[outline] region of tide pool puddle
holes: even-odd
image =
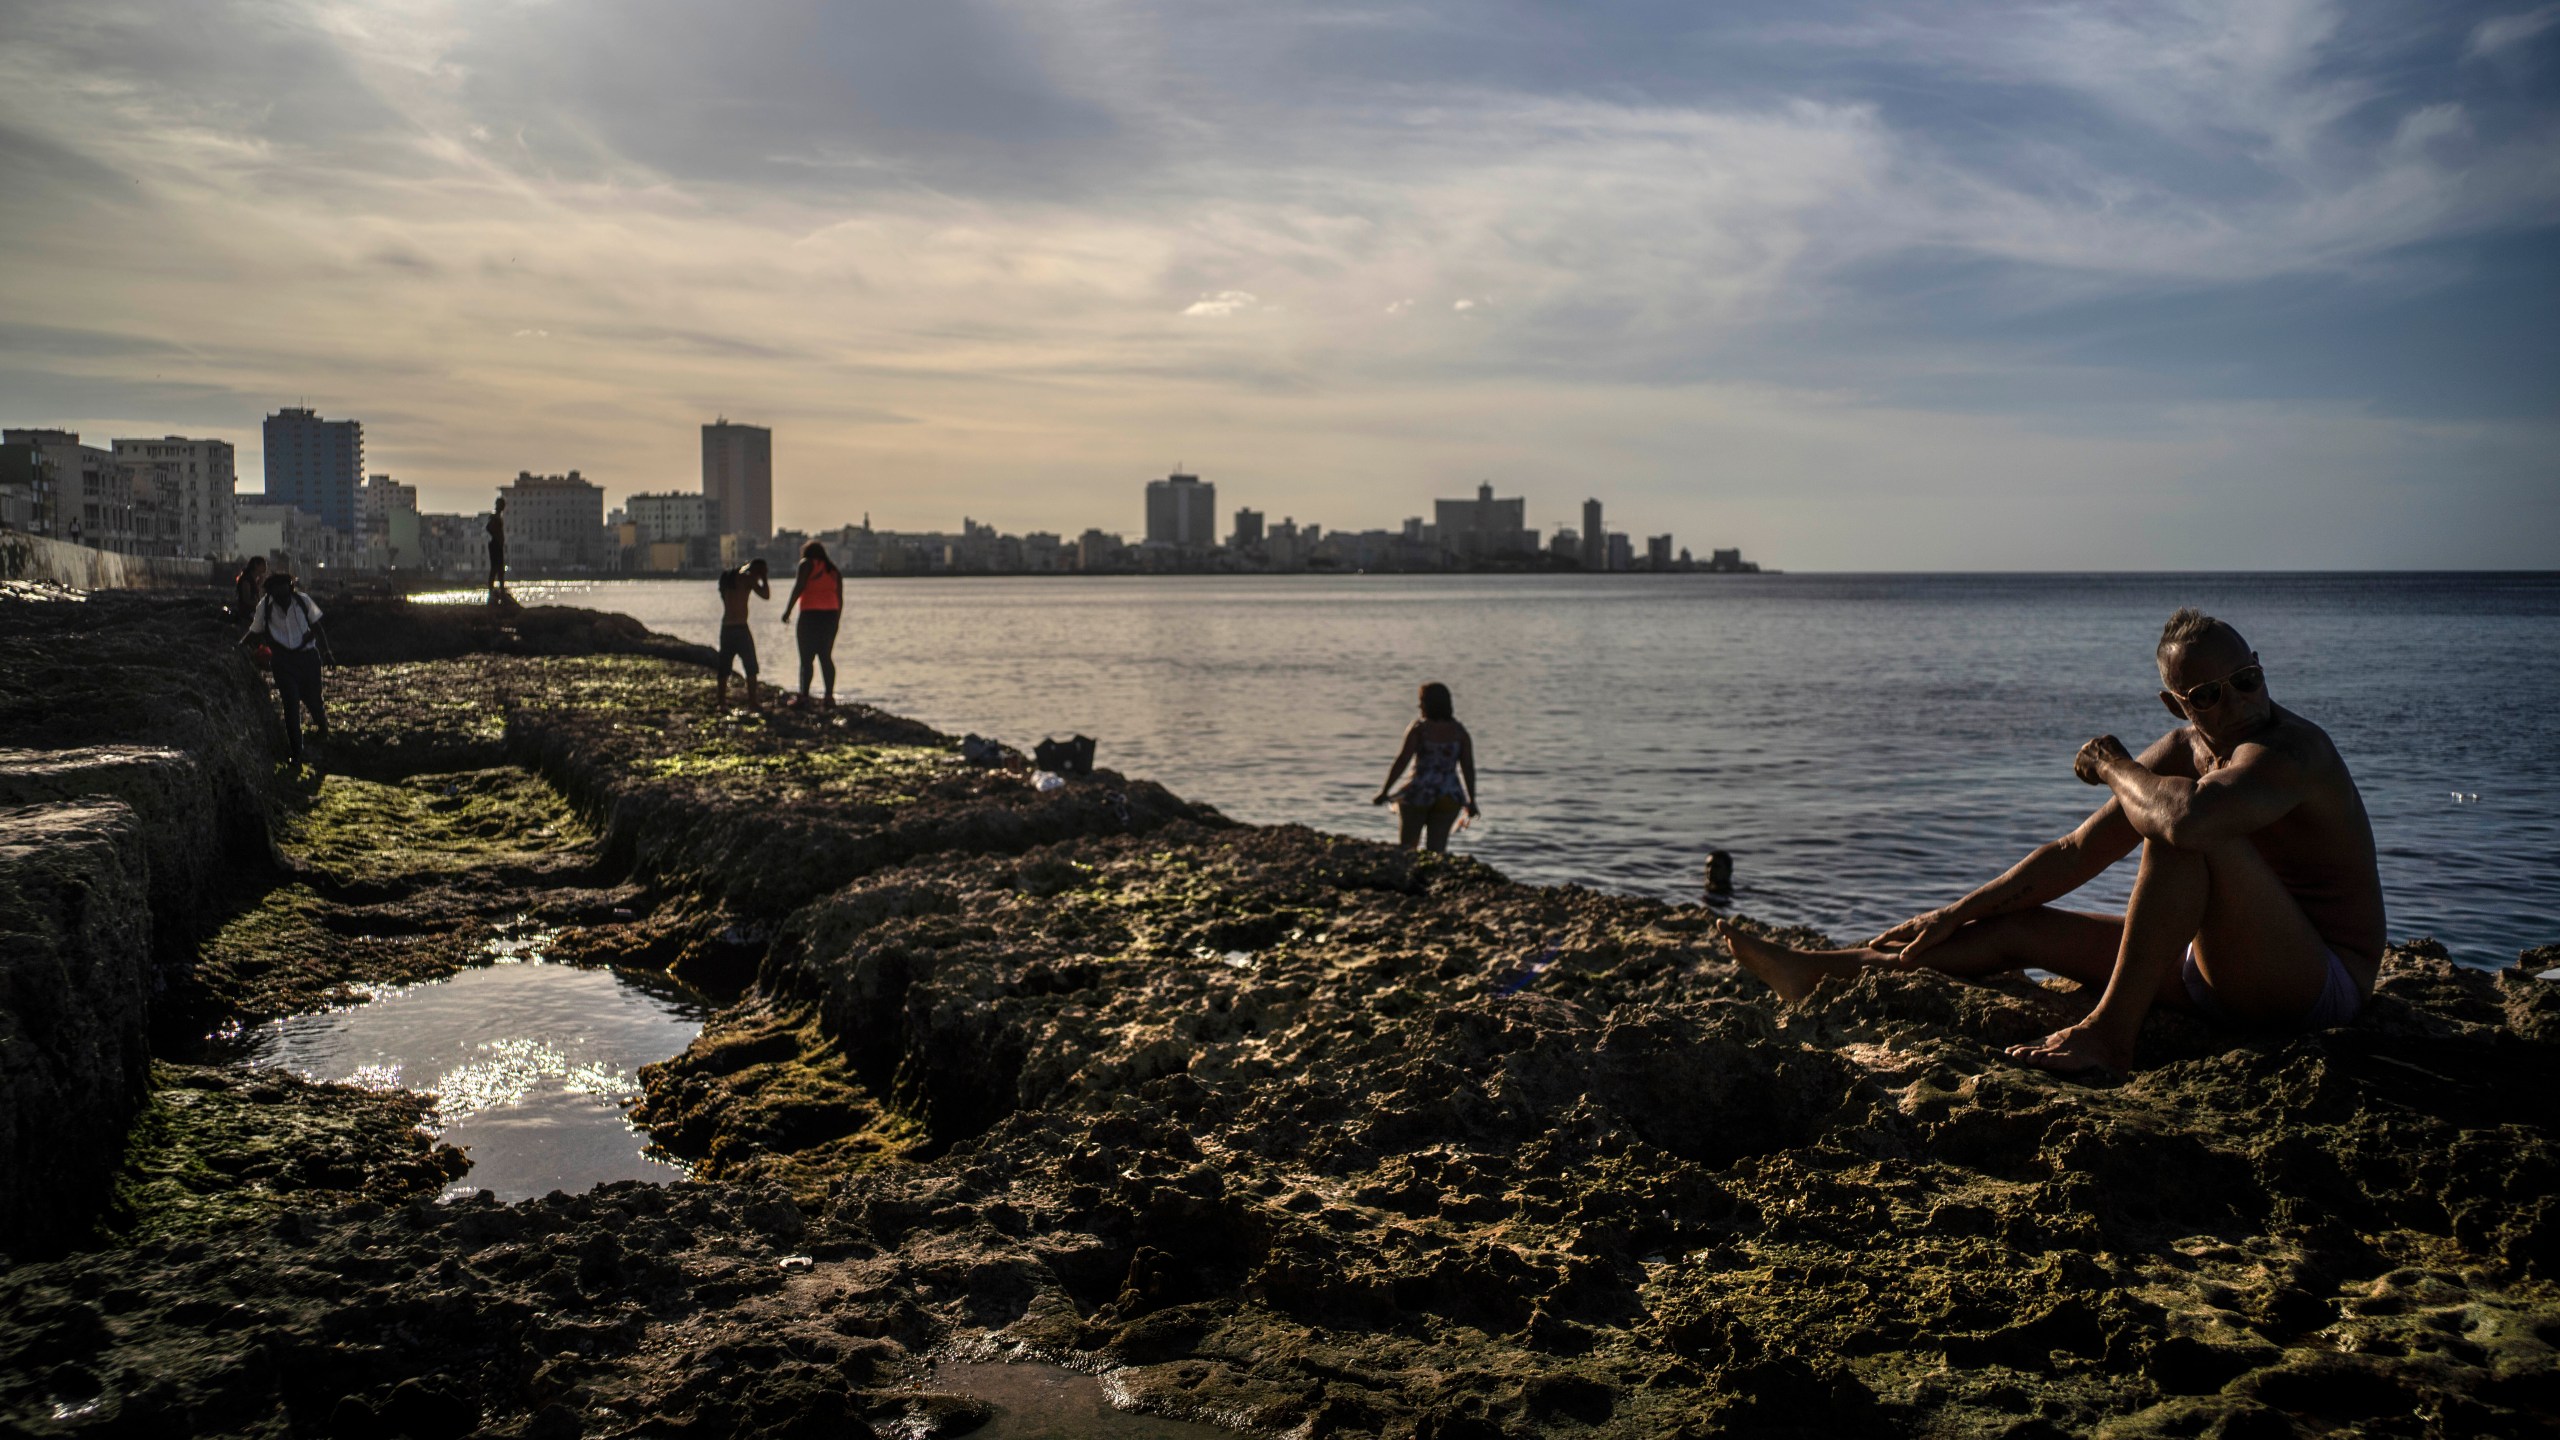
[[[448,1189],[445,1199],[486,1189],[507,1202],[629,1179],[663,1182],[686,1178],[684,1167],[646,1155],[648,1140],[627,1121],[622,1103],[638,1093],[637,1068],[679,1054],[698,1033],[710,1006],[666,976],[548,963],[501,948],[498,963],[415,986],[381,988],[363,1005],[268,1023],[240,1036],[250,1065],[287,1069],[309,1079],[437,1093],[435,1124],[441,1139],[468,1152],[473,1168]]]
[[[984,1426],[968,1432],[973,1440],[1236,1440],[1236,1432],[1205,1424],[1171,1420],[1117,1410],[1108,1399],[1104,1382],[1093,1375],[1042,1363],[948,1362],[935,1366],[933,1388],[988,1402],[998,1413]]]

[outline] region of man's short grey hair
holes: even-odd
[[[2155,658],[2164,662],[2172,650],[2182,650],[2217,633],[2226,633],[2245,647],[2245,643],[2233,626],[2192,606],[2177,609],[2164,626],[2155,650]]]

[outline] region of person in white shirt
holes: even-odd
[[[307,709],[315,739],[328,735],[322,691],[322,667],[327,648],[325,633],[320,629],[321,611],[311,597],[299,591],[291,574],[279,572],[267,576],[261,598],[241,643],[261,642],[271,651],[273,676],[282,707],[291,762],[301,764],[303,757],[301,714]]]

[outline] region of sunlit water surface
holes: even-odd
[[[467,1151],[474,1166],[447,1191],[448,1198],[485,1189],[511,1201],[626,1179],[664,1181],[684,1178],[684,1168],[648,1155],[648,1140],[627,1121],[622,1105],[638,1093],[637,1067],[678,1055],[698,1033],[709,1006],[665,976],[508,958],[439,981],[375,990],[364,1004],[270,1023],[243,1035],[249,1064],[289,1069],[305,1078],[436,1093],[435,1126],[443,1140]]]
[[[2070,757],[2094,733],[2115,732],[2136,750],[2168,728],[2149,659],[2161,623],[2178,604],[2198,604],[2238,624],[2265,659],[2276,697],[2328,729],[2359,779],[2378,832],[2393,937],[2434,934],[2470,963],[2507,964],[2521,947],[2560,939],[2560,575],[2196,575],[2186,576],[1067,577],[855,581],[838,650],[842,692],[953,731],[980,731],[1022,745],[1080,731],[1099,738],[1101,761],[1247,820],[1391,837],[1392,814],[1368,806],[1424,679],[1448,682],[1480,751],[1486,820],[1455,843],[1518,878],[1693,899],[1707,850],[1734,852],[1744,911],[1856,937],[1956,896],[2081,819],[2098,797],[2071,776]],[[519,586],[518,597],[622,611],[655,629],[712,644],[720,606],[708,580]],[[756,609],[767,680],[792,680],[793,651],[776,602]],[[2121,907],[2131,880],[2126,864],[2082,892],[2090,906]]]

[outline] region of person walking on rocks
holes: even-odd
[[[233,600],[230,615],[232,623],[246,626],[252,623],[268,571],[268,562],[264,556],[252,556],[245,561],[235,576]]]
[[[1905,920],[1856,950],[1812,951],[1782,947],[1722,922],[1720,932],[1737,961],[1791,1003],[1806,998],[1823,978],[1869,968],[1921,968],[1970,977],[2036,965],[2101,990],[2094,1009],[2079,1023],[2007,1053],[2017,1061],[2068,1075],[2098,1077],[2128,1071],[2145,1015],[2157,1003],[2193,1011],[2222,1026],[2301,1031],[2346,1025],[2356,1017],[2376,982],[2387,931],[2374,837],[2359,791],[2328,734],[2270,699],[2265,668],[2232,625],[2184,607],[2166,624],[2155,650],[2162,704],[2183,723],[2135,757],[2112,735],[2089,740],[2074,757],[2074,774],[2111,794],[2072,834],[2048,843],[1956,903]],[[2138,848],[2141,856],[2126,914],[2061,911],[2052,905]]]
[[[1444,684],[1432,682],[1419,687],[1420,716],[1407,727],[1402,747],[1372,804],[1397,803],[1400,825],[1400,845],[1408,850],[1423,842],[1432,851],[1445,852],[1450,832],[1462,815],[1471,818],[1479,816],[1475,763],[1469,731],[1455,719],[1451,692]],[[1401,793],[1391,793],[1410,764],[1414,776]]]
[[[768,562],[757,558],[721,574],[717,583],[723,606],[723,618],[719,633],[718,678],[718,706],[726,708],[733,658],[744,671],[746,704],[752,709],[757,705],[758,660],[749,618],[751,598],[770,598]]]
[[[787,598],[781,619],[788,626],[795,606],[800,610],[796,639],[799,657],[799,693],[795,705],[808,704],[813,665],[824,674],[825,705],[833,707],[836,669],[832,654],[842,611],[842,577],[820,542],[813,539],[803,545],[795,583]]]
[[[499,605],[505,594],[505,568],[506,536],[504,515],[507,504],[506,497],[500,496],[486,525],[489,566],[489,604]]]
[[[272,677],[282,706],[290,761],[298,766],[303,761],[302,712],[308,711],[315,740],[327,737],[327,726],[322,690],[323,659],[334,662],[321,626],[321,610],[309,595],[300,592],[291,574],[280,572],[266,576],[263,592],[240,643],[263,642],[272,652]]]

